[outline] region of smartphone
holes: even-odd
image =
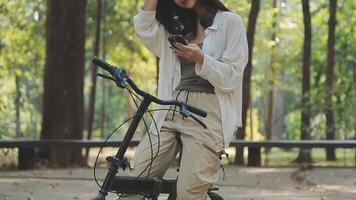
[[[168,40],[173,47],[175,43],[180,43],[186,45],[188,45],[186,41],[185,40],[182,35],[173,35],[172,37],[171,35],[168,39]]]

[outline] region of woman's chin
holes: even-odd
[[[183,8],[189,9],[193,9],[194,8],[196,3],[197,3],[196,1],[188,0],[183,0],[185,1],[176,2],[177,5]]]

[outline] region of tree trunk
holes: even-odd
[[[41,134],[41,139],[82,139],[83,133],[83,87],[84,65],[85,20],[85,10],[86,0],[63,0],[59,1],[55,0],[47,0],[46,35],[46,55],[44,76],[43,113],[43,118]],[[76,165],[84,165],[84,160],[80,149],[54,148],[50,150],[47,150],[45,155],[53,166],[64,167]]]
[[[273,94],[274,99],[273,104],[273,108],[272,112],[273,114],[271,132],[272,130],[272,139],[282,139],[284,128],[284,112],[285,114],[284,105],[284,100],[283,89],[282,89],[278,87],[274,87]]]
[[[269,89],[267,97],[267,111],[265,117],[265,126],[266,136],[266,140],[270,140],[272,136],[272,124],[273,112],[272,114],[273,108],[273,85],[272,88]]]
[[[129,118],[133,116],[133,111],[131,103],[131,98],[130,93],[126,92],[128,93],[125,93],[126,101],[126,106],[127,118]]]
[[[105,135],[105,129],[107,121],[106,103],[107,99],[107,88],[106,81],[104,80],[101,81],[102,85],[102,97],[101,114],[100,127],[101,133],[101,137],[102,139]],[[102,46],[102,56],[103,60],[106,60],[107,50],[106,45],[107,37],[106,30],[107,32],[106,19],[106,15],[103,15],[102,19],[103,27]],[[105,14],[107,6],[107,1],[104,0],[102,9]]]
[[[251,109],[253,108],[249,109],[249,113],[250,121],[249,126],[250,124],[250,140],[253,140],[254,136],[254,128],[253,130],[254,126],[253,128],[254,123],[253,116],[253,109]]]
[[[16,134],[16,138],[17,138],[21,137],[21,133],[20,116],[21,98],[20,81],[20,79],[18,75],[15,75],[15,81],[16,91],[15,102],[16,118],[15,123],[16,127],[15,128]]]
[[[156,93],[158,96],[158,84],[159,70],[159,66],[160,58],[158,57],[156,57]]]
[[[96,90],[96,82],[97,66],[93,64],[91,64],[91,78],[92,82],[91,84],[90,95],[88,113],[88,132],[87,139],[90,140],[92,136],[93,123],[94,119],[95,102]],[[102,0],[97,0],[96,24],[96,30],[94,46],[94,56],[98,56],[99,54],[100,41],[101,21],[101,14]],[[86,161],[88,161],[89,149],[88,147],[86,150],[85,157]]]
[[[274,68],[275,60],[275,56],[276,36],[276,29],[275,31],[277,24],[277,12],[275,12],[277,5],[277,0],[273,0],[272,5],[273,10],[272,23],[272,30],[271,41],[273,42],[273,46],[271,47],[271,51],[270,66],[268,75],[269,85],[269,89],[267,103],[267,110],[265,128],[266,126],[266,138],[267,140],[271,140],[272,136],[272,122],[273,118],[274,92],[274,86],[275,88],[274,79],[275,70]],[[266,148],[265,150],[266,156],[266,164],[268,167],[269,161],[269,156],[270,148]]]
[[[245,131],[247,112],[249,108],[250,100],[251,75],[252,67],[253,50],[253,46],[255,31],[256,24],[258,15],[260,8],[260,0],[252,0],[251,8],[248,21],[247,34],[247,38],[249,49],[249,57],[247,65],[244,71],[243,88],[242,111],[242,119],[243,127],[237,130],[236,139],[244,139],[245,135]],[[238,164],[242,165],[244,164],[243,149],[244,148],[236,148],[235,164]]]
[[[309,5],[309,0],[302,0],[303,15],[304,27],[304,33],[305,35],[304,39],[303,56],[303,66],[302,73],[303,77],[302,84],[302,111],[301,140],[311,140],[310,131],[310,99],[309,95],[310,87],[310,73],[311,51],[311,40],[312,38],[311,21]],[[304,162],[308,163],[312,162],[311,154],[309,149],[300,149],[299,155],[294,162],[300,163],[304,163]]]
[[[272,123],[273,115],[274,95],[275,79],[274,81],[275,75],[275,71],[274,67],[275,61],[275,50],[276,42],[275,44],[276,37],[276,29],[275,31],[277,24],[277,13],[273,13],[272,22],[272,31],[271,40],[274,44],[271,48],[271,52],[270,65],[268,76],[269,84],[270,88],[268,94],[267,106],[266,127],[266,137],[269,141],[272,137]],[[277,6],[277,0],[273,0],[272,6],[273,10],[274,12]]]
[[[330,0],[329,6],[330,12],[329,24],[328,37],[327,63],[326,72],[326,80],[325,84],[326,92],[326,99],[325,97],[326,105],[325,111],[326,119],[326,136],[327,140],[335,140],[335,129],[333,109],[333,105],[332,100],[333,92],[334,62],[334,56],[335,36],[336,16],[336,12],[337,0]],[[326,148],[326,156],[328,161],[336,160],[335,149],[333,148]]]
[[[106,115],[107,115],[106,112],[106,105],[107,97],[106,99],[107,94],[107,90],[106,85],[104,81],[102,81],[102,99],[101,112],[100,123],[101,137],[102,139],[105,135],[106,119],[107,118]]]

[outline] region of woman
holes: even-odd
[[[186,199],[196,200],[205,199],[207,191],[218,178],[221,156],[224,152],[224,148],[228,147],[235,128],[241,125],[242,89],[242,81],[244,68],[247,62],[248,47],[242,19],[237,15],[231,12],[218,0],[147,0],[134,18],[134,23],[136,34],[147,48],[160,58],[159,69],[158,97],[164,99],[177,99],[207,111],[208,115],[206,118],[198,118],[207,125],[206,130],[190,118],[183,118],[179,114],[170,111],[157,113],[155,117],[156,124],[151,125],[150,132],[142,140],[133,159],[133,167],[132,176],[142,175],[163,176],[171,161],[183,147],[182,155],[177,184],[178,199]],[[167,38],[178,33],[183,36],[188,45],[178,43],[170,44]],[[157,156],[151,164],[152,154]],[[151,140],[153,144],[152,150],[150,146]]]

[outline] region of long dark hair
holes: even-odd
[[[156,18],[165,28],[169,33],[174,34],[181,34],[189,40],[195,38],[197,34],[197,25],[198,17],[193,10],[183,8],[175,4],[173,0],[159,0],[157,7]],[[230,11],[218,0],[199,0],[199,2],[202,6],[206,8],[207,12],[202,16],[201,16],[199,20],[201,25],[206,28],[210,26],[213,22],[215,16],[218,11]]]

